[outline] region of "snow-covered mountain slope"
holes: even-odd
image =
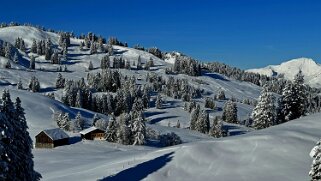
[[[260,173],[267,169],[272,169],[272,160],[266,160],[266,165],[260,171],[258,165],[262,163],[265,158],[271,157],[263,155],[269,151],[273,157],[280,153],[284,156],[294,144],[298,148],[293,156],[303,156],[295,160],[301,163],[292,173],[300,179],[306,178],[302,172],[297,172],[297,168],[305,166],[310,160],[304,157],[306,149],[310,149],[310,145],[319,134],[316,130],[319,125],[315,120],[302,119],[302,122],[312,123],[314,127],[308,127],[299,121],[293,122],[262,131],[250,133],[251,129],[238,125],[224,124],[229,130],[232,136],[227,138],[217,139],[208,136],[185,128],[190,125],[190,113],[184,110],[184,102],[179,99],[175,99],[162,95],[164,100],[164,109],[157,109],[153,107],[146,109],[144,113],[147,121],[147,126],[161,133],[174,132],[182,138],[183,145],[166,148],[160,148],[154,145],[140,146],[127,146],[101,141],[81,141],[72,136],[72,144],[51,149],[34,149],[35,169],[43,175],[44,180],[94,180],[106,177],[116,173],[138,180],[145,178],[147,180],[205,180],[211,177],[221,180],[229,172],[234,172],[230,176],[237,176],[237,180],[253,180],[258,179],[260,175],[254,174],[254,170]],[[31,70],[20,65],[13,64],[11,69],[0,68],[0,90],[9,89],[13,100],[16,96],[20,97],[25,111],[30,134],[33,139],[36,134],[45,129],[57,127],[56,123],[52,121],[52,114],[54,110],[58,110],[69,113],[72,118],[79,110],[88,123],[93,116],[94,112],[82,109],[69,107],[58,101],[62,95],[62,89],[55,89],[55,82],[59,65],[53,65],[42,56],[36,55],[36,70]],[[179,53],[168,54],[164,61],[147,52],[127,47],[113,46],[116,56],[121,56],[133,64],[140,57],[143,64],[152,59],[155,65],[150,71],[120,69],[121,75],[137,76],[137,84],[144,84],[147,73],[155,73],[166,79],[170,76],[176,78],[188,80],[189,84],[203,90],[203,97],[195,100],[204,108],[204,98],[208,96],[212,97],[220,90],[224,90],[227,98],[235,97],[240,100],[247,99],[254,100],[259,96],[261,88],[253,84],[232,79],[219,74],[204,72],[202,76],[192,77],[184,74],[172,75],[165,74],[165,69],[172,66],[175,56],[180,56]],[[68,47],[68,60],[63,62],[63,66],[67,66],[68,72],[60,72],[64,78],[78,80],[86,76],[88,72],[93,73],[100,72],[100,60],[106,53],[90,54],[88,49],[79,50],[79,39],[71,39],[72,46]],[[56,46],[59,36],[55,33],[46,32],[27,26],[17,26],[15,27],[0,28],[0,39],[14,44],[16,38],[21,37],[27,44],[27,49],[29,49],[33,39],[42,40],[49,37]],[[32,93],[27,90],[16,90],[17,81],[21,80],[26,89],[32,76],[36,76],[40,80],[41,89],[40,93]],[[246,120],[254,107],[246,104],[237,103],[238,111],[238,119],[241,121]],[[215,101],[217,109],[210,111],[210,117],[222,114],[222,109],[226,100]],[[29,63],[31,55],[35,54],[21,52],[25,61]],[[55,93],[56,101],[42,95],[46,93]],[[88,71],[88,67],[90,60],[93,64],[94,70]],[[173,128],[178,119],[181,124],[181,128]],[[127,179],[119,179],[117,175],[113,178],[107,178],[107,180],[129,180]],[[284,172],[287,165],[275,166]],[[252,164],[248,170],[241,164]],[[1,58],[0,62],[7,62],[6,58]],[[274,178],[285,178],[276,174]],[[244,136],[233,136],[245,133],[248,133]],[[253,176],[249,175],[254,167]],[[301,126],[304,133],[298,131]],[[155,100],[156,94],[150,97]],[[314,136],[309,135],[312,129]],[[296,145],[301,141],[303,145]],[[239,167],[232,168],[233,164]],[[167,127],[169,122],[172,127]],[[68,133],[73,136],[78,134]],[[250,155],[254,155],[253,160]]]
[[[121,180],[133,173],[141,173],[131,177],[147,180],[198,180],[253,181],[262,180],[277,181],[281,180],[288,181],[300,181],[309,179],[308,172],[310,168],[311,162],[309,155],[310,150],[320,138],[321,134],[320,130],[321,124],[319,120],[321,114],[316,114],[263,130],[252,132],[243,136],[222,138],[220,139],[180,145],[170,148],[155,151],[145,155],[139,164],[130,168],[122,170],[114,175],[104,178],[107,180]],[[153,171],[143,169],[150,165],[156,165]]]
[[[320,128],[321,124],[319,120],[321,113],[306,117],[260,131],[254,131],[242,136],[224,138],[199,141],[161,149],[146,147],[123,146],[115,144],[89,141],[79,143],[50,150],[34,150],[36,169],[40,171],[43,175],[45,180],[94,180],[99,179],[115,181],[116,180],[150,180],[154,181],[169,180],[200,180],[253,181],[262,180],[277,181],[281,180],[288,181],[300,181],[309,179],[308,174],[312,160],[309,156],[310,151],[321,136]]]
[[[306,83],[312,86],[317,87],[321,87],[321,65],[320,65],[313,60],[308,58],[297,58],[299,59],[294,59],[283,63],[279,65],[271,65],[264,68],[254,69],[250,69],[246,71],[251,72],[252,72],[261,74],[269,76],[277,76],[283,74],[285,78],[289,80],[293,80],[294,76],[301,70],[302,71],[305,78]]]

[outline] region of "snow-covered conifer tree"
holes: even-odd
[[[83,130],[84,129],[84,125],[85,123],[81,116],[80,112],[78,112],[75,119],[75,126],[77,130]]]
[[[76,107],[82,108],[83,106],[83,96],[81,91],[80,88],[77,92],[75,106]]]
[[[29,84],[29,89],[33,92],[39,92],[40,90],[40,84],[38,80],[35,76],[32,76],[32,77]]]
[[[319,141],[318,141],[316,146],[312,149],[310,153],[310,157],[313,158],[313,161],[311,166],[311,170],[309,172],[309,176],[311,177],[311,181],[320,181],[321,179],[321,140]]]
[[[222,119],[227,122],[229,123],[233,123],[237,124],[238,123],[237,116],[237,108],[236,103],[231,101],[232,100],[228,100],[225,104],[223,110]]]
[[[136,64],[137,70],[141,70],[142,68],[142,61],[140,56],[138,56],[137,65]]]
[[[37,53],[37,44],[36,40],[33,40],[33,43],[32,43],[30,51],[33,53]]]
[[[259,98],[258,103],[254,109],[251,116],[253,120],[253,127],[256,129],[261,129],[269,127],[275,124],[276,119],[276,115],[275,98],[272,93],[268,91],[268,87],[266,86],[264,86],[264,87]]]
[[[115,142],[119,141],[117,139],[117,131],[119,126],[114,117],[111,117],[111,118],[108,123],[108,126],[105,133],[105,137],[106,141],[111,142]]]
[[[196,108],[193,109],[190,115],[190,129],[192,130],[196,130],[197,126],[197,122],[200,112],[200,106],[198,105],[197,104]]]
[[[30,58],[30,63],[29,68],[31,69],[35,69],[35,58],[36,57],[32,56]]]
[[[93,70],[94,68],[92,62],[93,61],[90,61],[88,66],[88,70]]]
[[[144,120],[142,116],[140,116],[134,120],[131,128],[133,136],[133,145],[141,145],[145,144],[146,132],[146,128]]]
[[[196,123],[196,130],[202,133],[208,133],[210,126],[209,115],[206,110],[202,110],[201,115],[200,113]]]
[[[160,94],[159,93],[156,99],[155,105],[157,109],[161,109],[162,108],[162,104],[163,104],[162,98]]]
[[[218,138],[223,136],[222,130],[223,128],[223,124],[221,118],[220,119],[217,115],[213,120],[212,127],[210,128],[209,135],[213,137]]]
[[[65,83],[65,79],[63,78],[61,73],[58,73],[56,80],[56,88],[59,89],[60,88],[64,88]]]

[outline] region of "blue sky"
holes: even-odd
[[[198,1],[165,0],[161,1],[137,0],[108,1],[98,0],[84,1],[60,0],[50,1],[30,0],[26,1],[16,0],[1,2],[0,21],[5,22],[15,21],[20,23],[27,22],[59,30],[73,31],[77,33],[92,31],[105,37],[115,36],[122,41],[126,41],[131,46],[138,43],[146,47],[156,46],[165,51],[177,50],[200,60],[207,61],[219,61],[245,69],[275,64],[294,58],[303,57],[309,57],[321,63],[321,0],[203,0]]]

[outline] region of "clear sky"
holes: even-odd
[[[7,22],[13,21],[22,23],[27,22],[58,30],[73,31],[78,34],[91,31],[104,37],[115,36],[122,41],[128,42],[129,46],[139,43],[145,47],[156,46],[164,51],[179,51],[203,61],[219,61],[245,69],[265,66],[271,64],[276,64],[293,58],[306,57],[312,58],[320,63],[321,59],[321,0],[161,0],[104,0],[93,0],[89,1],[75,0],[57,0],[53,1],[41,0],[6,0],[0,2],[0,22]]]

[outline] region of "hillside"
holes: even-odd
[[[122,77],[130,77],[138,91],[150,84],[147,79],[150,75],[158,76],[157,83],[161,84],[159,89],[170,85],[164,85],[161,81],[176,80],[184,80],[188,89],[199,91],[200,96],[192,99],[199,105],[201,110],[206,110],[212,123],[214,116],[222,116],[224,105],[227,101],[234,99],[237,109],[237,123],[224,123],[223,129],[227,132],[228,137],[218,138],[189,129],[191,115],[184,106],[191,103],[180,98],[176,98],[165,91],[159,91],[155,87],[150,91],[149,106],[143,112],[146,122],[146,129],[154,131],[159,135],[172,132],[178,135],[182,139],[182,144],[164,148],[155,140],[148,138],[145,145],[125,145],[104,141],[81,140],[77,131],[67,131],[71,138],[70,145],[61,146],[53,149],[33,149],[35,169],[41,173],[44,180],[129,180],[180,180],[287,180],[307,180],[307,173],[310,167],[309,151],[321,135],[319,118],[321,114],[316,114],[256,132],[251,127],[246,127],[243,123],[249,119],[254,104],[244,102],[244,100],[255,102],[259,96],[262,88],[252,83],[236,80],[220,74],[202,71],[198,76],[191,76],[186,73],[167,73],[168,69],[172,68],[177,56],[184,55],[178,52],[164,53],[163,59],[145,51],[117,45],[111,45],[113,55],[103,51],[92,53],[90,48],[82,47],[83,38],[70,37],[70,45],[64,51],[59,42],[59,34],[45,31],[29,26],[0,27],[0,42],[7,42],[14,45],[17,38],[22,38],[26,44],[26,52],[14,48],[20,58],[18,62],[0,56],[0,91],[6,89],[10,90],[12,99],[20,97],[24,108],[31,138],[34,140],[36,134],[45,129],[59,127],[52,117],[54,112],[68,112],[73,121],[76,114],[80,112],[87,128],[92,125],[94,114],[98,114],[103,120],[109,121],[111,114],[106,115],[87,109],[72,106],[62,103],[68,90],[56,87],[56,80],[59,73],[67,80],[84,80],[84,84],[88,84],[85,91],[92,91],[92,95],[99,99],[108,93],[89,86],[89,74],[98,75],[103,74],[101,60],[108,55],[112,63],[122,59],[129,63],[129,68],[112,68],[113,73],[118,71]],[[319,65],[310,59],[298,59],[276,66],[251,71],[272,75],[284,73],[287,78],[294,76],[300,68],[305,73],[307,81],[318,81],[311,75],[317,75]],[[30,52],[32,42],[49,39],[50,38],[52,45],[62,58],[63,51],[67,52],[60,65],[54,64],[49,60],[45,60],[45,56]],[[224,91],[226,98],[214,100],[215,105],[214,109],[205,108],[205,101],[207,97],[213,98],[220,93]],[[32,92],[28,89],[30,80],[34,75],[40,82],[40,92]],[[154,62],[149,70],[137,69],[139,60],[144,66],[150,61]],[[162,108],[156,108],[156,100],[160,94],[162,98]],[[124,97],[123,93],[115,92],[107,92],[114,97],[116,103],[119,94]],[[35,68],[30,70],[29,65],[32,56],[35,56]],[[21,81],[23,89],[17,90],[17,84]],[[3,68],[9,60],[12,68]],[[140,94],[135,88],[134,93],[126,89],[132,95]],[[121,86],[126,87],[129,81],[123,81]],[[179,119],[181,127],[174,127]],[[50,98],[45,94],[53,94],[55,99]],[[98,106],[103,107],[104,102],[97,102]],[[90,61],[94,68],[88,69]],[[111,48],[106,42],[103,47]],[[58,70],[63,66],[67,70]],[[103,82],[102,77],[96,82]]]
[[[263,68],[253,69],[246,70],[249,72],[258,73],[264,75],[271,76],[275,76],[284,75],[284,79],[285,78],[289,80],[293,80],[294,77],[298,72],[300,69],[305,77],[305,82],[311,86],[320,88],[321,86],[320,81],[321,83],[321,65],[320,65],[313,60],[308,58],[297,58],[299,59],[295,59],[284,62],[279,65],[271,65]]]

